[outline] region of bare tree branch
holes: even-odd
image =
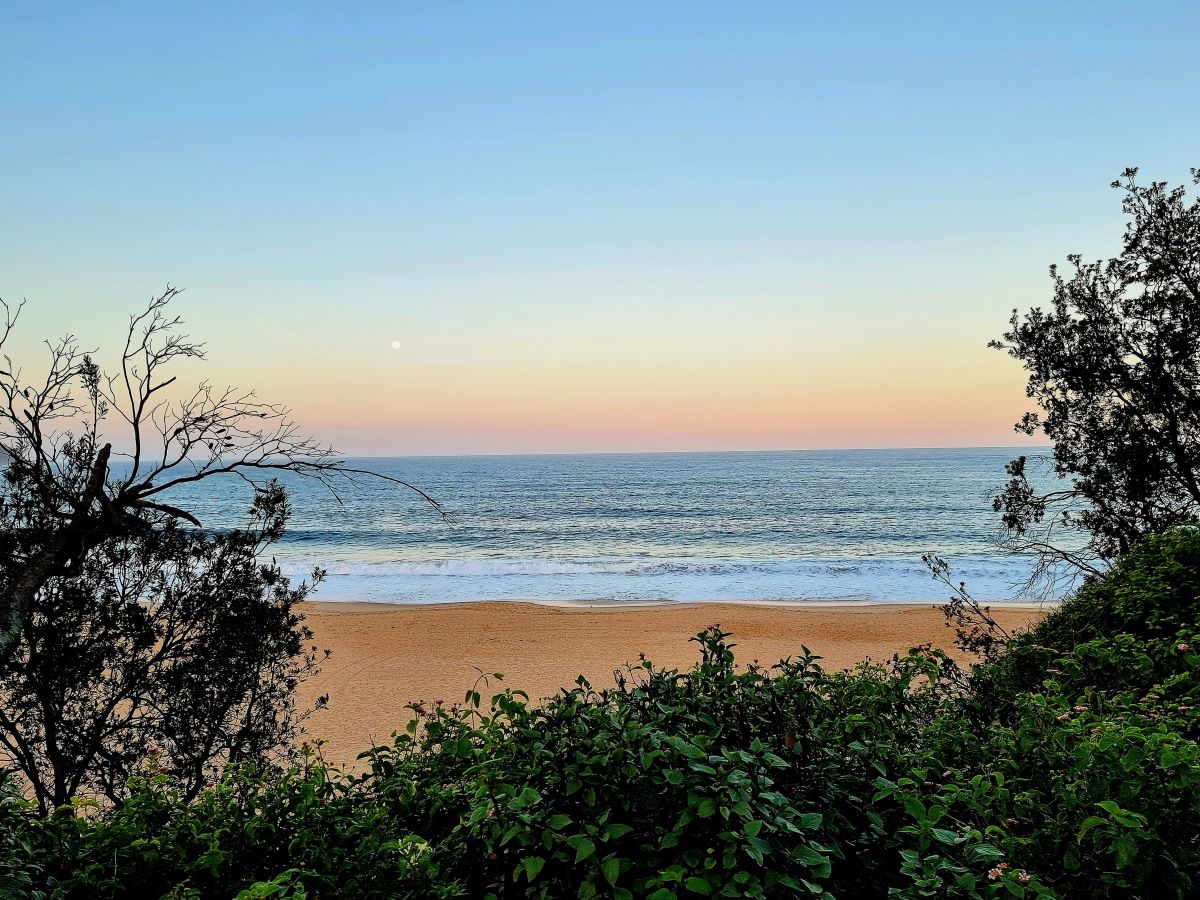
[[[0,568],[0,659],[11,649],[40,589],[50,577],[76,567],[84,555],[102,543],[153,528],[164,519],[179,519],[199,527],[198,517],[168,499],[177,488],[213,477],[233,474],[256,486],[285,471],[319,481],[340,501],[339,488],[363,478],[380,478],[416,493],[444,518],[447,513],[432,496],[404,480],[348,466],[336,450],[304,433],[285,406],[260,401],[254,392],[202,382],[190,393],[171,397],[177,382],[169,367],[182,360],[204,359],[204,347],[181,333],[182,320],[169,311],[181,290],[169,286],[129,321],[117,371],[107,375],[71,335],[49,345],[50,363],[44,380],[28,384],[6,353],[0,371],[0,450],[4,456],[6,487],[0,495],[0,521],[22,540],[11,542],[9,564]],[[114,444],[129,447],[130,473],[110,482],[109,476]],[[0,300],[5,314],[0,329],[0,353],[17,323],[23,304],[12,307]],[[110,439],[104,431],[110,421],[119,421],[122,433]]]

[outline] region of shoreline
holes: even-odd
[[[323,755],[335,764],[352,765],[357,754],[374,744],[385,743],[411,719],[410,702],[459,701],[484,673],[504,672],[503,682],[478,688],[487,697],[503,688],[526,690],[533,702],[555,694],[583,675],[598,689],[612,685],[614,671],[645,656],[661,668],[688,669],[700,655],[690,638],[714,622],[731,633],[737,659],[742,665],[755,659],[768,666],[809,648],[826,670],[849,668],[866,659],[888,660],[893,654],[927,642],[953,652],[953,635],[934,603],[844,602],[677,602],[555,605],[525,601],[495,601],[407,604],[308,600],[300,608],[314,634],[311,646],[333,650],[318,675],[301,684],[296,697],[300,709],[309,707],[322,693],[330,695],[330,706],[307,721],[301,740],[323,740]],[[1041,619],[1044,609],[992,605],[992,614],[1010,631]]]
[[[488,598],[439,602],[404,602],[315,598],[304,602],[304,608],[322,606],[322,613],[343,610],[361,612],[403,609],[432,609],[465,608],[493,604],[527,605],[567,610],[605,610],[684,609],[729,606],[745,606],[784,609],[842,609],[928,607],[939,608],[947,604],[947,600],[909,600],[893,601],[866,599],[777,599],[666,600],[658,599],[634,600],[554,600],[530,598]],[[996,609],[1031,610],[1048,610],[1063,602],[1060,598],[1034,601],[980,601],[981,605]]]

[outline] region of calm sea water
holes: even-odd
[[[931,550],[948,558],[976,596],[993,601],[1015,598],[1014,585],[1030,571],[1030,561],[995,551],[996,520],[989,501],[1004,480],[1003,464],[1017,453],[1010,448],[411,458],[355,460],[352,464],[414,482],[438,498],[454,516],[449,525],[406,489],[371,478],[343,491],[341,504],[312,480],[287,479],[296,512],[276,555],[287,573],[299,576],[319,565],[329,572],[318,599],[418,603],[489,599],[592,600],[826,600],[921,601],[943,599],[947,590],[931,580],[920,555]],[[204,483],[183,497],[210,527],[230,524],[229,511],[243,509],[246,488],[241,482]]]

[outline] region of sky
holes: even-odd
[[[303,426],[352,455],[1003,445],[1021,442],[1011,425],[1026,407],[1021,366],[985,344],[1002,333],[1011,310],[1049,301],[1048,266],[1074,250],[1096,258],[1116,252],[1124,220],[1109,182],[1130,164],[1150,178],[1182,183],[1199,160],[1200,6],[1190,3],[690,3],[5,3],[0,9],[0,298],[29,301],[10,350],[33,371],[40,359],[36,341],[71,331],[86,345],[113,350],[128,317],[168,283],[185,288],[177,310],[209,351],[207,363],[181,370],[180,378],[238,384],[292,407]]]

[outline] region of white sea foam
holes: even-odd
[[[859,600],[907,602],[942,599],[949,591],[934,581],[926,567],[916,558],[750,560],[740,559],[540,559],[524,557],[511,559],[488,558],[335,564],[328,569],[328,580],[319,593],[331,599],[408,603],[447,602],[486,599],[537,599],[562,601],[709,600]],[[1014,596],[1014,585],[1026,571],[1025,561],[990,556],[960,559],[958,571],[982,600],[1001,601]],[[286,565],[289,575],[300,576],[306,570],[297,565]]]

